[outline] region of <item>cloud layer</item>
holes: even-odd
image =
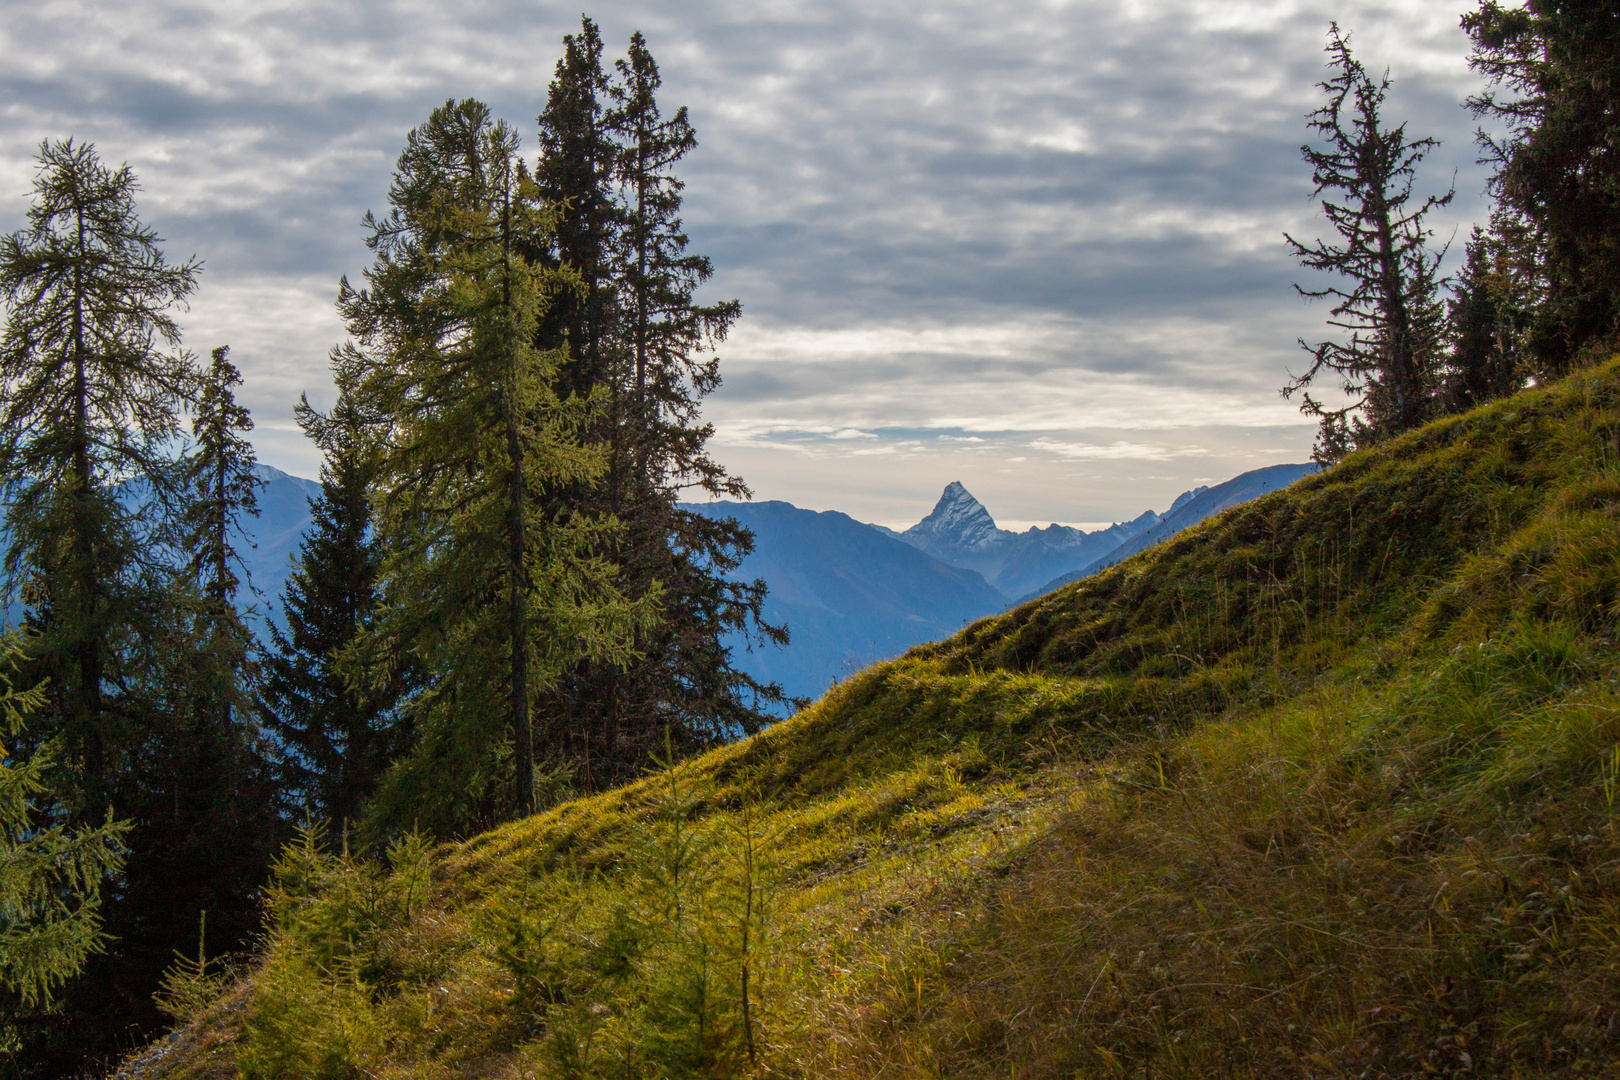
[[[1317,230],[1299,152],[1330,16],[1354,31],[1358,55],[1397,80],[1390,113],[1443,140],[1421,182],[1459,192],[1442,236],[1484,216],[1470,119],[1458,103],[1474,87],[1454,4],[1088,0],[1036,2],[699,0],[679,5],[631,1],[597,13],[610,46],[641,28],[664,69],[664,102],[689,105],[702,144],[686,167],[688,232],[718,268],[712,295],[741,298],[745,317],[722,351],[725,386],[709,403],[718,454],[764,496],[896,524],[917,520],[949,480],[962,479],[1000,519],[1102,521],[1165,505],[1181,489],[1308,453],[1312,427],[1276,396],[1302,336],[1320,335],[1322,312],[1298,301],[1280,233]],[[171,253],[205,258],[205,283],[184,323],[194,349],[230,342],[245,371],[263,459],[309,476],[316,462],[290,420],[298,393],[326,400],[325,353],[343,334],[330,305],[339,275],[365,267],[358,218],[382,202],[404,133],[449,96],[478,96],[530,134],[564,34],[578,25],[574,8],[528,2],[192,3],[7,2],[0,26],[0,229],[20,223],[36,142],[72,134],[133,165],[144,182],[143,216],[168,239]]]

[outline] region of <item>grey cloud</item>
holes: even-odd
[[[711,410],[723,426],[747,414],[796,416],[814,402],[828,431],[883,413],[890,396],[927,394],[939,379],[980,386],[1006,410],[1037,409],[1048,384],[1080,374],[1108,385],[1274,396],[1299,334],[1319,333],[1322,314],[1294,300],[1282,229],[1315,229],[1299,144],[1322,70],[1321,39],[1330,16],[1353,28],[1364,60],[1394,68],[1392,114],[1445,141],[1424,179],[1441,188],[1456,171],[1460,195],[1442,233],[1482,217],[1471,121],[1458,103],[1471,86],[1451,1],[1393,6],[1280,0],[1235,18],[1219,0],[1107,3],[700,0],[678,6],[637,1],[600,13],[611,51],[641,27],[665,73],[665,102],[690,104],[701,145],[686,167],[688,232],[719,269],[709,294],[738,297],[757,336],[724,349],[726,381]],[[208,264],[199,330],[241,342],[253,407],[282,427],[296,388],[322,396],[324,352],[340,331],[329,311],[337,276],[364,268],[358,217],[384,204],[391,167],[407,129],[448,96],[481,96],[530,137],[564,33],[578,26],[573,7],[503,1],[449,5],[422,2],[290,3],[264,8],[169,2],[8,3],[0,27],[0,91],[12,105],[0,120],[0,193],[25,191],[29,152],[40,137],[76,134],[135,164],[148,191],[142,210],[179,255],[195,250]],[[849,328],[1003,328],[1008,339],[1044,324],[1077,326],[1043,343],[952,353],[900,344],[831,364],[783,359],[789,342]],[[811,484],[807,476],[747,455],[766,483]],[[1149,340],[1154,322],[1181,319],[1210,329]],[[262,444],[281,461],[308,470],[282,432]],[[0,228],[15,227],[24,201],[0,201]],[[890,497],[923,474],[895,468]]]

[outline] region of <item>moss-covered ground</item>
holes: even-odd
[[[405,842],[381,862],[350,858],[316,835],[283,857],[264,951],[240,983],[198,1013],[167,1052],[126,1066],[153,1077],[1187,1076],[1620,1076],[1620,647],[1620,366],[1608,365],[1420,430],[1228,513],[1111,569],[853,677],[772,730],[641,781],[433,851]]]

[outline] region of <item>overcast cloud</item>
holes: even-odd
[[[1298,301],[1281,233],[1315,234],[1308,173],[1299,158],[1330,18],[1351,29],[1359,58],[1396,78],[1389,115],[1444,141],[1419,180],[1424,189],[1458,188],[1442,239],[1486,215],[1464,96],[1474,90],[1455,0],[1380,3],[1080,0],[1071,3],[695,0],[687,3],[620,3],[593,11],[614,51],[639,27],[664,71],[664,107],[688,104],[701,144],[686,166],[688,233],[718,266],[711,295],[741,299],[745,316],[721,352],[725,386],[709,402],[717,455],[764,497],[901,526],[923,516],[947,481],[961,479],[1003,523],[1106,522],[1164,506],[1181,490],[1271,463],[1306,460],[1314,427],[1276,394],[1304,336],[1320,335],[1323,310]],[[447,97],[479,96],[531,137],[563,35],[578,26],[578,10],[541,2],[6,2],[0,32],[0,229],[20,225],[37,142],[72,135],[133,166],[143,182],[142,216],[166,238],[170,256],[204,259],[203,284],[183,324],[197,352],[228,342],[245,374],[261,460],[309,476],[319,465],[290,418],[298,393],[329,402],[325,354],[343,335],[331,305],[339,275],[365,268],[360,216],[381,206],[405,132]]]

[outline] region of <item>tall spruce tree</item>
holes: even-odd
[[[575,288],[558,292],[539,321],[537,339],[540,348],[563,351],[556,380],[561,397],[587,398],[614,385],[616,299],[612,268],[612,251],[622,220],[622,208],[615,197],[614,174],[618,145],[609,124],[611,83],[602,65],[603,46],[597,25],[584,17],[578,35],[566,35],[545,109],[538,118],[540,153],[534,179],[540,195],[555,211],[555,224],[546,250],[525,254],[568,269],[578,280]],[[599,410],[592,420],[596,441],[605,440],[615,421],[608,410]]]
[[[356,822],[387,766],[401,754],[410,741],[410,728],[394,705],[401,691],[399,681],[364,692],[341,661],[373,623],[383,550],[373,530],[369,491],[376,471],[366,440],[366,423],[350,394],[342,391],[330,414],[321,414],[303,399],[296,410],[301,427],[323,452],[320,496],[310,500],[311,524],[301,543],[294,572],[288,578],[282,602],[285,628],[271,624],[272,649],[266,660],[262,699],[266,723],[278,742],[277,774],[284,796],[315,820]]]
[[[134,819],[118,902],[108,909],[107,929],[120,940],[105,962],[93,964],[90,973],[127,1000],[126,1023],[153,1033],[166,1022],[151,997],[179,949],[192,947],[206,924],[206,946],[212,955],[243,949],[260,928],[260,893],[283,832],[255,711],[256,648],[239,608],[245,518],[258,514],[254,450],[244,435],[253,427],[248,411],[234,399],[241,377],[222,346],[199,375],[190,447],[177,469],[175,547],[179,555],[152,646],[156,670],[150,702],[138,725],[139,738],[126,752],[120,805]]]
[[[1585,356],[1606,356],[1620,345],[1620,151],[1620,19],[1611,0],[1528,0],[1522,7],[1505,7],[1493,0],[1486,0],[1461,20],[1474,45],[1471,66],[1507,94],[1489,91],[1468,99],[1475,114],[1506,126],[1501,138],[1480,132],[1485,158],[1498,166],[1492,187],[1501,201],[1531,227],[1546,291],[1532,311],[1526,345],[1536,373],[1543,378],[1559,377]]]
[[[1328,324],[1348,333],[1348,341],[1300,342],[1313,359],[1310,367],[1285,385],[1284,397],[1302,392],[1302,411],[1323,420],[1315,457],[1329,464],[1348,450],[1415,427],[1433,415],[1442,360],[1443,308],[1439,295],[1441,254],[1429,250],[1428,213],[1451,202],[1453,191],[1412,204],[1412,189],[1417,165],[1437,143],[1432,139],[1407,139],[1404,124],[1388,128],[1382,114],[1390,76],[1374,80],[1351,53],[1348,37],[1333,23],[1327,48],[1333,74],[1320,84],[1328,101],[1308,117],[1326,147],[1302,146],[1323,211],[1339,238],[1306,244],[1284,234],[1296,257],[1306,269],[1335,273],[1349,282],[1316,289],[1295,285],[1301,296],[1332,300]],[[1334,408],[1310,393],[1309,386],[1328,373],[1336,375],[1349,403]]]
[[[583,662],[566,673],[549,702],[552,751],[570,761],[588,788],[634,775],[662,746],[666,731],[686,750],[759,728],[782,698],[779,687],[760,685],[734,667],[728,648],[731,639],[785,642],[785,632],[760,621],[764,583],[734,581],[729,577],[752,547],[752,536],[735,521],[694,514],[677,505],[683,491],[747,498],[747,487],[707,456],[706,442],[713,430],[698,420],[700,400],[719,385],[718,363],[711,351],[740,313],[738,303],[696,304],[694,291],[713,274],[709,259],[688,253],[679,217],[682,185],[674,169],[697,143],[684,108],[665,118],[657,102],[660,73],[639,33],[611,79],[602,71],[600,35],[587,17],[578,35],[567,36],[540,125],[543,154],[537,173],[544,195],[561,208],[554,256],[564,265],[578,268],[592,301],[575,305],[563,339],[571,354],[563,392],[606,394],[607,407],[588,435],[607,454],[608,471],[594,482],[559,493],[563,500],[608,516],[614,523],[602,551],[618,569],[618,587],[631,597],[659,592],[659,617],[637,638],[638,661],[629,670],[598,662]]]
[[[633,633],[653,598],[628,603],[611,586],[611,570],[592,549],[597,530],[588,514],[554,511],[539,496],[599,473],[600,458],[573,437],[588,409],[559,400],[554,385],[562,354],[534,347],[539,321],[551,297],[574,282],[524,256],[547,247],[552,224],[517,154],[517,136],[477,101],[451,101],[409,134],[390,194],[390,214],[367,220],[374,257],[364,290],[341,284],[339,307],[357,343],[336,356],[341,384],[352,385],[359,405],[378,420],[369,436],[378,453],[375,501],[385,556],[379,581],[384,601],[359,653],[372,662],[374,686],[408,657],[421,668],[423,683],[408,704],[417,735],[412,752],[389,771],[374,803],[373,821],[383,829],[416,825],[442,834],[463,831],[534,808],[535,794],[532,712],[535,694],[549,687],[561,669],[586,657],[627,660]]]
[[[183,464],[184,492],[179,550],[188,557],[188,571],[200,594],[194,622],[201,646],[196,655],[198,686],[219,730],[226,731],[249,724],[244,705],[251,694],[255,663],[251,647],[252,637],[238,609],[237,598],[242,582],[236,572],[243,567],[237,545],[244,541],[241,519],[258,516],[257,493],[262,484],[255,471],[256,453],[244,434],[254,427],[248,410],[235,401],[235,387],[241,384],[241,374],[228,359],[228,347],[213,349],[210,365],[203,374],[193,422],[194,449]]]
[[[1512,224],[1501,212],[1493,216],[1491,229],[1476,227],[1467,243],[1465,264],[1454,282],[1448,306],[1448,336],[1451,344],[1445,371],[1445,405],[1451,411],[1461,411],[1522,389],[1529,371],[1523,343],[1533,301],[1513,257]]]

